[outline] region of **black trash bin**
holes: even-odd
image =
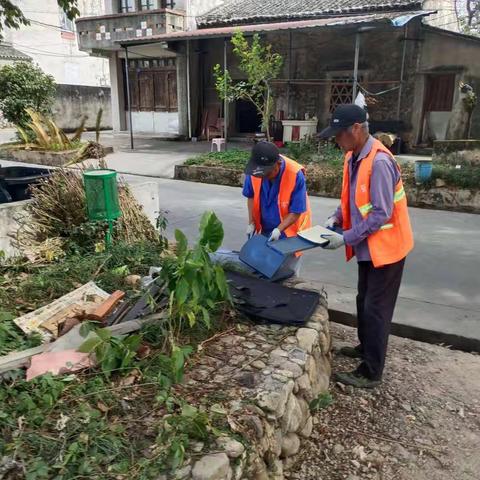
[[[0,203],[5,203],[25,200],[30,198],[29,186],[37,183],[40,179],[50,176],[50,170],[48,169],[33,167],[13,166],[11,167],[0,167]]]

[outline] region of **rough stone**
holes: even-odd
[[[288,399],[286,404],[285,411],[281,419],[282,432],[296,432],[299,428],[302,422],[303,418],[303,414],[301,408],[297,399],[295,395],[291,394]]]
[[[294,433],[289,433],[283,437],[281,454],[283,458],[289,457],[299,452],[300,446],[300,440],[298,436]]]
[[[286,383],[289,379],[290,378],[281,374],[281,371],[277,371],[272,374],[272,378],[279,381],[283,383]]]
[[[245,425],[252,430],[255,435],[257,439],[261,439],[264,435],[263,423],[259,417],[255,415],[245,415],[240,417],[241,423]]]
[[[257,360],[250,365],[255,368],[261,370],[266,368],[266,364],[262,361],[261,360]]]
[[[189,478],[192,468],[189,464],[187,466],[180,468],[175,471],[174,478],[176,480],[184,480],[188,478]]]
[[[319,343],[322,354],[326,355],[330,350],[330,343],[326,336],[323,332],[320,332],[319,335]]]
[[[246,358],[244,355],[235,355],[230,358],[229,363],[230,364],[235,366],[240,365],[245,362]]]
[[[229,437],[221,437],[217,439],[217,444],[220,448],[224,450],[228,457],[233,458],[238,458],[244,453],[245,449],[244,445],[240,442],[236,440]]]
[[[279,368],[283,371],[291,373],[289,374],[291,375],[286,375],[293,378],[297,378],[301,376],[303,372],[302,368],[297,364],[291,361],[287,360],[279,364]]]
[[[258,346],[255,343],[251,342],[244,342],[243,345],[244,348],[249,349],[254,349]]]
[[[222,336],[220,340],[224,345],[229,346],[235,346],[240,344],[244,339],[244,337],[236,335],[229,335],[225,336]]]
[[[192,471],[192,480],[231,480],[232,472],[228,456],[224,453],[217,453],[204,456],[198,461],[195,464]]]
[[[248,350],[246,351],[246,355],[252,357],[262,357],[267,354],[264,353],[264,352],[254,348],[255,349]]]
[[[307,420],[303,428],[299,431],[299,435],[302,437],[307,438],[311,436],[313,428],[313,419],[311,415]]]
[[[318,341],[318,333],[316,330],[308,328],[301,328],[297,330],[296,336],[298,340],[299,347],[303,349],[308,353],[311,353],[314,346]]]
[[[260,392],[257,396],[257,403],[260,407],[276,414],[277,418],[280,418],[284,414],[286,403],[291,392],[292,392],[294,383],[293,381],[290,381],[285,384],[281,384],[277,385],[277,389],[272,391],[264,391]]]
[[[291,361],[297,360],[305,362],[306,362],[307,358],[307,354],[306,353],[303,349],[297,348],[293,348],[287,353]]]

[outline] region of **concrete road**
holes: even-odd
[[[394,322],[480,340],[480,216],[476,215],[410,208],[417,247],[408,258]],[[214,210],[223,222],[225,231],[224,248],[239,249],[245,240],[246,216],[245,202],[239,188],[200,184],[162,179],[150,179],[158,183],[160,203],[160,208],[168,210],[169,236],[173,236],[173,229],[180,228],[192,239],[196,237],[199,219],[205,210]],[[323,283],[328,293],[330,308],[354,314],[357,275],[355,262],[345,263],[343,250],[331,251],[316,249],[305,253],[302,276]],[[337,200],[311,197],[314,223],[322,223],[337,205]],[[127,180],[132,183],[145,182],[145,177],[127,176]]]

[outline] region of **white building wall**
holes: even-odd
[[[200,16],[226,2],[223,0],[177,0],[174,8],[184,10],[187,12],[187,30],[193,30],[197,28],[196,24],[195,17]]]
[[[425,23],[432,26],[456,32],[459,32],[459,26],[455,8],[455,0],[424,0],[423,6],[424,10],[435,10],[438,12],[425,18]]]
[[[45,72],[52,75],[58,84],[66,84],[86,86],[110,86],[108,59],[92,57],[78,49],[76,34],[71,31],[62,30],[62,15],[56,0],[15,0],[14,2],[24,13],[27,18],[31,20],[31,25],[22,27],[18,30],[9,30],[5,32],[6,40],[12,43],[14,47],[30,56]],[[101,15],[105,13],[104,0],[79,0],[78,6],[82,16]],[[74,21],[69,25],[74,28]]]

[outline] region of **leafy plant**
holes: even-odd
[[[310,402],[310,410],[313,412],[321,410],[326,408],[332,404],[333,404],[333,398],[329,391],[321,394],[316,398]]]
[[[12,313],[0,310],[0,355],[4,355],[12,351],[25,349],[40,345],[41,339],[38,335],[24,336],[24,335],[13,322],[15,317]]]
[[[121,336],[113,336],[109,329],[101,328],[90,332],[89,337],[80,347],[79,351],[87,353],[94,353],[97,361],[104,375],[110,376],[113,371],[120,370],[124,372],[133,366],[136,353],[140,345],[142,338],[140,335]]]
[[[28,108],[24,109],[30,118],[30,121],[23,126],[18,124],[16,126],[19,136],[24,143],[16,147],[17,148],[53,151],[61,151],[77,149],[81,146],[81,136],[85,129],[86,115],[82,118],[81,123],[71,138],[67,137],[64,131],[57,126],[54,121],[38,111]]]
[[[282,67],[283,60],[280,54],[272,52],[272,45],[262,45],[259,33],[253,36],[251,43],[245,38],[242,32],[238,31],[233,36],[231,40],[233,51],[239,59],[239,68],[246,76],[246,80],[235,82],[228,70],[224,71],[219,64],[215,65],[214,70],[215,86],[220,99],[232,102],[240,99],[247,100],[253,103],[262,119],[262,130],[266,132],[270,141],[270,136],[268,126],[273,107],[271,81],[278,77]]]
[[[39,67],[28,62],[20,62],[13,65],[6,65],[0,68],[0,109],[7,120],[12,123],[23,129],[27,128],[30,117],[26,109],[31,109],[42,114],[49,114],[55,98],[56,88],[54,78],[50,75],[45,74]],[[5,0],[0,0],[0,34],[1,32],[2,2]]]
[[[175,230],[176,246],[176,255],[165,258],[160,276],[165,281],[170,293],[169,304],[169,316],[172,323],[170,333],[174,344],[175,338],[186,325],[193,327],[199,322],[209,329],[211,325],[211,312],[217,309],[230,299],[228,288],[223,270],[219,265],[214,265],[211,260],[209,254],[217,250],[221,245],[224,234],[222,224],[213,212],[205,212],[201,220],[199,228],[200,235],[193,249],[189,249],[186,236],[179,230]]]

